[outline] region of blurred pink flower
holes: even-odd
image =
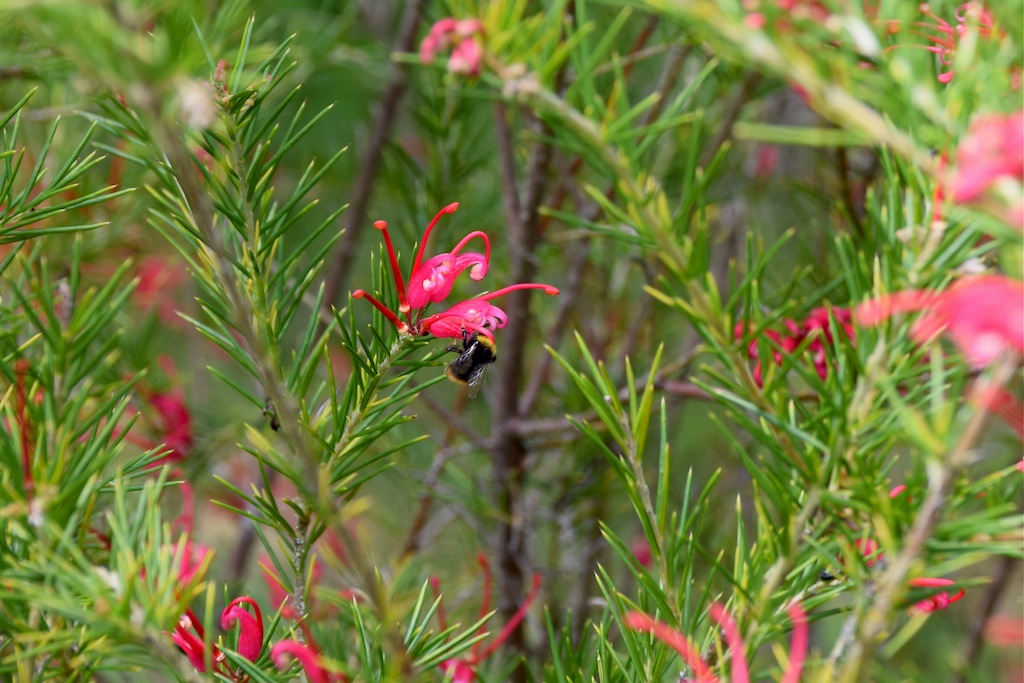
[[[937,592],[929,597],[914,603],[910,608],[910,612],[925,613],[946,609],[951,604],[965,597],[965,590],[962,589],[952,596],[946,591]],[[941,588],[955,585],[955,582],[949,579],[939,578],[919,577],[908,580],[908,584],[912,587],[923,588]]]
[[[851,314],[848,309],[819,307],[811,311],[805,320],[799,323],[789,318],[782,321],[787,333],[785,337],[777,331],[768,329],[762,333],[770,342],[772,357],[776,365],[781,365],[787,356],[796,351],[806,340],[811,339],[804,349],[805,353],[809,353],[816,372],[823,380],[827,377],[829,370],[827,348],[835,345],[830,316],[835,319],[837,327],[847,339],[853,340],[854,336],[851,322]],[[747,354],[749,358],[758,361],[753,370],[753,378],[760,387],[763,383],[763,362],[759,355],[758,339],[752,338],[747,345]],[[734,328],[734,335],[737,340],[741,340],[750,334],[750,325],[740,321]]]
[[[950,181],[952,200],[962,203],[971,202],[979,197],[1000,178],[1006,176],[1024,183],[1024,109],[1012,114],[991,114],[979,116],[972,120],[967,134],[956,151],[955,164],[956,169]]]
[[[623,621],[627,628],[652,634],[678,653],[695,674],[694,683],[718,683],[720,679],[713,674],[709,666],[700,658],[699,650],[687,636],[665,624],[643,613],[634,611],[626,614]],[[801,676],[809,642],[807,616],[801,605],[795,603],[788,609],[793,625],[793,632],[789,655],[789,664],[781,679],[781,683],[797,683]],[[744,645],[736,623],[721,604],[713,603],[709,610],[711,617],[720,624],[725,634],[725,638],[733,655],[732,660],[731,683],[750,683],[749,669],[744,653]]]
[[[473,645],[468,656],[461,658],[453,658],[443,661],[438,668],[445,674],[451,677],[452,683],[471,683],[476,680],[476,670],[479,665],[493,654],[508,638],[526,615],[531,605],[538,596],[541,585],[541,578],[539,574],[534,574],[530,593],[516,612],[509,620],[502,630],[486,649],[480,650],[483,641],[479,641]],[[482,619],[490,613],[492,586],[492,578],[489,562],[484,554],[480,553],[477,558],[484,575],[484,586],[479,617]],[[439,600],[437,613],[442,631],[447,630],[448,626],[443,607],[440,602],[439,581],[432,577],[431,584]],[[482,624],[478,632],[482,634],[486,625]]]
[[[514,284],[489,293],[465,300],[438,314],[424,317],[426,309],[431,303],[439,303],[448,297],[459,274],[468,269],[471,280],[480,281],[489,269],[490,241],[485,232],[474,231],[465,236],[452,250],[424,259],[426,245],[433,230],[442,215],[453,213],[458,209],[458,203],[451,203],[440,210],[426,227],[411,268],[407,286],[385,221],[377,221],[373,225],[382,232],[390,263],[398,306],[396,311],[391,310],[377,299],[363,290],[354,290],[352,297],[365,299],[382,313],[396,328],[400,334],[429,335],[458,339],[469,333],[479,333],[493,338],[493,331],[507,326],[508,318],[503,310],[489,302],[493,299],[513,291],[527,289],[541,289],[550,295],[558,295],[558,289],[549,285],[533,283]],[[484,253],[462,251],[473,238],[484,242]]]
[[[312,646],[291,640],[277,642],[271,649],[271,658],[277,668],[282,671],[287,670],[290,665],[289,658],[298,661],[306,677],[310,683],[330,683],[349,680],[343,674],[329,672],[325,667],[322,655]]]
[[[140,262],[136,275],[138,283],[131,297],[139,307],[147,311],[156,311],[161,322],[169,326],[180,326],[183,321],[177,314],[180,303],[179,299],[180,291],[187,280],[188,276],[183,266],[173,260],[160,256],[149,256]]]
[[[922,311],[921,315],[911,328],[910,337],[922,344],[945,330],[971,365],[977,368],[989,364],[1004,351],[1024,352],[1024,283],[1003,276],[987,275],[962,278],[944,291],[908,290],[894,293],[861,303],[855,310],[854,319],[861,326],[875,326],[895,314]]]
[[[480,74],[482,59],[482,50],[477,38],[483,35],[483,24],[475,19],[458,20],[449,17],[440,20],[433,25],[427,36],[421,43],[419,51],[420,61],[425,64],[431,64],[437,55],[451,49],[447,69],[451,73],[475,76]]]

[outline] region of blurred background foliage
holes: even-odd
[[[884,289],[939,286],[975,258],[1020,278],[1020,237],[986,212],[950,206],[950,229],[931,253],[896,232],[933,220],[937,155],[955,149],[975,114],[1019,109],[1023,4],[993,1],[999,40],[972,39],[956,54],[956,77],[943,85],[935,54],[915,47],[926,20],[916,2],[761,2],[765,29],[751,27],[749,2],[426,1],[386,2],[155,0],[66,1],[5,0],[0,7],[0,109],[11,110],[31,92],[16,135],[26,166],[70,157],[85,135],[94,157],[59,212],[60,225],[101,227],[14,243],[25,260],[5,271],[4,303],[114,285],[80,349],[100,349],[95,404],[139,414],[126,440],[105,454],[127,467],[128,483],[105,482],[104,496],[157,495],[132,483],[169,430],[152,397],[181,393],[191,422],[175,476],[194,485],[197,542],[215,548],[203,615],[210,621],[236,595],[251,594],[274,613],[263,570],[276,543],[221,503],[249,510],[240,495],[266,486],[281,499],[299,494],[288,476],[266,479],[255,457],[278,437],[264,411],[229,385],[238,383],[260,403],[261,387],[178,313],[201,319],[195,270],[156,228],[161,161],[177,169],[183,139],[193,154],[211,117],[210,82],[221,59],[240,86],[287,40],[289,69],[266,98],[266,111],[301,86],[280,115],[283,127],[331,108],[272,171],[273,200],[291,197],[312,159],[321,164],[346,148],[305,197],[316,201],[274,248],[280,261],[302,245],[301,268],[325,248],[323,300],[316,307],[317,284],[305,293],[300,322],[278,339],[286,353],[300,347],[305,320],[319,318],[327,330],[324,360],[342,387],[354,368],[334,321],[353,323],[348,334],[395,336],[370,307],[348,297],[355,288],[385,293],[390,285],[377,220],[385,220],[405,264],[435,211],[458,200],[459,212],[443,218],[431,241],[431,254],[477,228],[491,237],[491,271],[483,285],[460,279],[453,300],[523,280],[553,284],[563,293],[509,302],[510,328],[497,334],[497,360],[478,399],[467,401],[457,385],[441,382],[447,339],[414,349],[415,382],[428,384],[404,411],[416,417],[376,436],[365,457],[385,454],[383,471],[341,498],[313,550],[324,570],[312,594],[327,616],[309,618],[321,647],[356,678],[375,668],[346,636],[368,628],[343,592],[380,584],[372,641],[390,653],[389,631],[413,606],[428,576],[439,576],[449,620],[467,629],[477,620],[482,591],[478,552],[489,554],[495,574],[495,634],[525,600],[531,573],[543,575],[542,597],[504,657],[479,668],[481,680],[671,680],[680,665],[648,642],[630,644],[653,658],[616,667],[596,657],[618,639],[613,623],[632,602],[651,612],[664,602],[679,627],[712,643],[705,603],[744,594],[755,645],[788,639],[780,605],[796,598],[819,608],[813,645],[824,661],[871,574],[851,549],[871,519],[888,553],[896,549],[914,514],[888,503],[887,491],[903,481],[923,492],[932,462],[898,418],[899,392],[951,444],[971,369],[922,352],[900,334],[837,343],[827,379],[799,358],[754,384],[746,348],[732,337],[737,323],[776,330],[822,306],[848,308]],[[992,422],[972,476],[961,481],[930,549],[932,568],[962,577],[969,594],[957,608],[917,622],[862,672],[863,680],[947,680],[969,660],[960,680],[1011,680],[1022,664],[1020,646],[969,654],[972,631],[997,609],[1021,618],[1020,479],[1004,476],[1021,452],[1016,435]],[[432,23],[447,16],[481,19],[488,59],[480,78],[467,78],[419,61],[416,51]],[[877,406],[864,398],[862,380],[877,339],[893,363],[889,395],[873,386]],[[149,157],[114,134],[118,103],[150,133]],[[376,680],[443,680],[426,650],[417,669],[376,666]],[[785,599],[757,597],[778,558],[787,558]],[[659,531],[637,514],[642,473],[655,491]],[[187,512],[188,502],[170,488],[158,497],[165,521]],[[27,336],[13,332],[4,347],[8,386]],[[174,663],[153,677],[191,675],[166,638],[160,658]],[[149,552],[172,541],[147,519]],[[6,673],[35,680],[1,648]],[[620,469],[639,434],[638,470]],[[959,3],[939,1],[929,11],[951,18]],[[821,517],[805,516],[808,490],[818,498]],[[612,393],[625,403],[622,414],[603,414]],[[150,625],[188,604],[179,594]],[[232,159],[211,164],[227,187]],[[792,453],[822,458],[802,472]],[[845,576],[835,585],[819,581],[820,571]],[[649,546],[661,534],[666,564]],[[136,680],[137,673],[107,673],[108,680]],[[164,624],[139,642],[157,642]]]

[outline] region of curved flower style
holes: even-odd
[[[490,241],[485,232],[474,231],[465,236],[452,250],[424,259],[425,248],[432,231],[442,215],[456,212],[459,203],[451,203],[440,210],[426,227],[412,266],[407,286],[400,269],[396,252],[384,221],[378,221],[373,225],[383,233],[392,272],[399,310],[393,311],[362,289],[352,293],[353,298],[364,298],[375,307],[395,326],[399,333],[417,336],[430,334],[437,337],[462,338],[465,333],[478,333],[493,338],[493,330],[500,329],[508,325],[508,317],[503,310],[489,302],[493,299],[516,290],[529,289],[541,289],[549,295],[558,295],[560,290],[549,285],[534,283],[518,283],[456,304],[444,312],[423,318],[429,304],[442,302],[450,295],[456,278],[468,268],[471,280],[481,281],[489,269]],[[484,244],[484,253],[463,251],[467,244],[474,239],[481,239]]]
[[[481,642],[474,643],[469,655],[463,658],[454,658],[443,661],[438,667],[442,672],[451,677],[452,683],[471,683],[476,680],[476,668],[496,651],[503,644],[526,615],[531,605],[538,596],[541,584],[541,576],[534,573],[530,593],[499,634],[486,649],[480,651]],[[489,562],[483,553],[477,556],[484,575],[484,587],[480,614],[482,620],[490,611],[492,584],[492,579]],[[447,630],[448,626],[442,606],[439,601],[438,616],[442,630]],[[432,578],[431,584],[440,599],[438,579]],[[483,633],[485,625],[481,625],[478,633]]]
[[[947,68],[953,64],[959,42],[971,29],[970,18],[976,22],[978,34],[982,37],[990,37],[993,32],[993,18],[991,12],[977,3],[966,3],[958,7],[954,13],[956,25],[952,25],[932,11],[926,2],[919,7],[922,14],[934,23],[924,21],[911,23],[909,33],[922,38],[932,44],[916,46],[938,55],[940,63]],[[896,34],[902,29],[899,21],[891,20],[886,28],[890,34]],[[952,70],[938,75],[938,81],[944,84],[949,83],[955,74]]]
[[[257,603],[251,597],[238,597],[225,608],[221,616],[221,627],[226,631],[230,629],[237,623],[240,628],[238,637],[237,652],[251,661],[258,659],[263,645],[263,621],[261,612]],[[248,605],[254,610],[253,615],[242,605]]]
[[[989,275],[962,278],[944,291],[907,290],[886,295],[861,303],[855,311],[854,318],[858,324],[866,326],[876,325],[895,314],[919,311],[923,313],[910,330],[910,337],[921,344],[945,330],[973,367],[979,368],[989,364],[1007,349],[1024,354],[1024,283],[1003,276]]]
[[[713,674],[710,668],[700,657],[699,650],[692,641],[680,632],[646,614],[633,611],[625,615],[624,622],[629,629],[650,633],[677,651],[695,675],[694,683],[719,683],[719,679]],[[710,615],[723,629],[727,643],[733,652],[731,683],[750,683],[749,667],[744,657],[744,644],[735,621],[721,604],[715,603],[710,606]],[[800,604],[795,603],[788,609],[793,625],[793,632],[788,666],[781,680],[782,683],[798,683],[802,672],[809,642],[806,613]]]

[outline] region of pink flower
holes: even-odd
[[[956,170],[950,180],[953,202],[968,203],[977,200],[1002,178],[1013,178],[1019,184],[1024,182],[1024,109],[1013,114],[990,114],[977,117],[971,121],[969,130],[956,152]],[[1021,203],[1019,188],[1014,199]]]
[[[187,609],[185,614],[181,616],[171,636],[174,643],[181,649],[195,669],[205,674],[207,667],[205,635],[201,620],[197,618],[191,609]],[[210,660],[214,671],[219,671],[225,657],[212,642],[210,648]]]
[[[330,683],[347,680],[343,674],[330,672],[325,668],[323,657],[313,647],[293,640],[277,642],[271,649],[271,658],[277,668],[282,671],[287,670],[290,665],[289,658],[298,661],[310,683]]]
[[[427,36],[420,45],[419,56],[422,64],[431,64],[437,55],[451,48],[447,69],[450,73],[474,76],[479,75],[482,61],[482,49],[477,39],[483,34],[483,24],[475,19],[458,20],[449,17],[440,20],[433,25]]]
[[[718,683],[720,679],[713,674],[710,668],[700,657],[698,648],[682,633],[643,613],[634,611],[625,615],[624,622],[627,628],[652,634],[678,653],[695,674],[694,683]],[[721,604],[714,603],[709,610],[711,617],[722,626],[729,648],[733,653],[731,683],[750,683],[749,667],[744,657],[744,645],[736,623]],[[789,663],[780,683],[797,683],[800,678],[809,643],[806,612],[795,602],[788,610],[793,624],[793,632],[790,649]]]
[[[881,552],[879,544],[874,539],[861,537],[855,540],[854,545],[864,559],[865,565],[869,568],[873,567],[878,562],[884,558],[884,553]]]
[[[212,558],[213,552],[210,547],[191,543],[193,542],[188,537],[182,547],[176,579],[179,586],[184,587],[191,583],[196,576],[202,577],[209,565],[208,558]]]
[[[854,316],[857,323],[864,326],[876,325],[895,314],[922,310],[922,314],[910,329],[910,337],[921,344],[944,330],[964,354],[971,365],[977,368],[987,365],[1005,351],[1024,352],[1024,283],[1000,275],[964,277],[942,292],[911,290],[893,293],[861,303],[856,309]]]
[[[485,232],[474,231],[465,236],[450,252],[444,252],[424,260],[425,249],[431,233],[442,215],[454,213],[460,205],[453,203],[441,209],[427,226],[410,270],[407,289],[385,221],[378,221],[373,225],[383,233],[395,285],[398,309],[394,312],[362,289],[352,293],[353,298],[364,298],[380,311],[401,333],[417,336],[430,334],[437,337],[462,338],[467,333],[480,333],[493,339],[493,331],[507,326],[508,318],[503,310],[489,302],[493,299],[513,291],[525,289],[541,289],[549,295],[557,295],[559,291],[550,285],[531,283],[516,284],[460,302],[442,313],[424,317],[426,309],[431,303],[439,303],[448,297],[459,274],[468,269],[470,278],[477,281],[483,279],[489,269],[490,241]],[[484,242],[484,253],[462,251],[473,238]]]
[[[239,597],[232,601],[221,613],[221,627],[226,631],[236,624],[240,626],[237,649],[238,653],[250,661],[256,662],[262,649],[264,631],[261,612],[257,603],[250,597]],[[186,609],[171,635],[172,640],[185,654],[194,668],[201,672],[207,672],[207,654],[205,634],[202,623],[190,609]],[[209,658],[214,672],[228,675],[232,674],[226,667],[226,657],[215,644],[210,643]],[[250,613],[243,605],[251,607],[255,614]]]
[[[476,668],[496,651],[505,642],[525,616],[540,590],[541,578],[539,574],[535,574],[532,579],[531,591],[520,607],[499,634],[485,650],[480,651],[481,641],[473,645],[468,656],[461,658],[454,658],[443,661],[438,668],[451,678],[452,683],[471,683],[476,680]],[[489,563],[485,555],[481,553],[478,557],[478,561],[484,573],[484,588],[480,613],[481,619],[490,612],[492,581]],[[445,631],[448,627],[443,608],[439,602],[438,613],[441,629]],[[435,593],[439,593],[439,583],[435,577],[430,581]],[[483,633],[484,625],[481,625],[479,633]]]
[[[251,597],[239,597],[232,601],[223,611],[221,617],[221,627],[226,631],[232,628],[235,624],[239,625],[239,629],[237,652],[250,661],[257,661],[263,645],[263,624],[262,615],[257,603]],[[250,613],[243,605],[251,607],[255,614]]]
[[[786,355],[794,353],[805,341],[810,340],[804,348],[804,353],[810,354],[812,363],[820,378],[825,379],[829,372],[827,348],[836,345],[829,319],[834,318],[838,328],[850,340],[854,339],[853,329],[851,323],[851,314],[848,309],[820,307],[812,310],[804,321],[798,323],[788,318],[783,323],[788,334],[784,336],[775,330],[765,330],[761,333],[771,342],[772,358],[777,365],[782,365]],[[747,345],[747,357],[758,361],[753,370],[753,378],[760,387],[763,383],[763,362],[760,358],[757,339],[753,338]],[[741,340],[751,333],[748,324],[741,322],[734,327],[734,335],[736,339]]]
[[[191,453],[193,446],[193,438],[190,411],[186,402],[184,392],[180,387],[167,391],[150,390],[143,387],[139,392],[155,413],[155,419],[149,419],[154,435],[167,450],[165,455],[152,463],[149,467],[159,467],[167,463],[179,462]],[[174,378],[177,373],[174,363],[168,356],[161,356],[159,361],[168,378]],[[144,413],[148,418],[151,414]]]
[[[951,604],[963,598],[966,590],[962,589],[952,596],[946,591],[941,591],[915,603],[911,606],[910,611],[920,613],[928,613],[938,610],[944,610]],[[955,585],[954,581],[942,578],[919,577],[909,580],[908,584],[913,587],[924,588],[940,588]]]

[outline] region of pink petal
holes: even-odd
[[[224,630],[230,630],[236,622],[240,627],[237,650],[242,656],[251,661],[256,661],[262,649],[264,633],[262,615],[257,603],[250,597],[239,597],[232,601],[222,612],[221,625]],[[255,612],[255,616],[246,610],[243,605],[250,605]]]

